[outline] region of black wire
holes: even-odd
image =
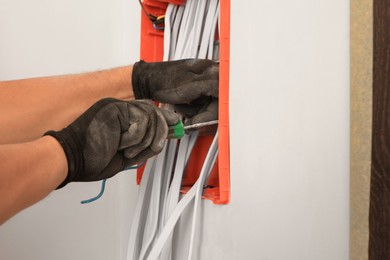
[[[139,3],[143,11],[148,18],[153,22],[157,19],[157,17],[148,13],[145,8],[142,2],[140,1],[142,0],[138,0]]]
[[[152,23],[154,28],[157,30],[164,30],[164,24],[165,20],[164,17],[159,19],[158,19],[159,17],[149,14],[146,10],[145,6],[144,6],[142,1],[140,0],[138,0],[139,3],[144,13],[149,19]]]

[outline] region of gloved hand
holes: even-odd
[[[71,182],[83,182],[96,181],[112,177],[119,172],[125,169],[125,167],[144,161],[160,152],[164,146],[168,131],[168,126],[178,123],[179,119],[175,113],[157,108],[152,102],[147,100],[141,101],[133,101],[125,102],[110,98],[106,98],[97,102],[71,124],[60,131],[50,131],[44,134],[52,136],[58,140],[64,150],[68,163],[68,174],[66,180],[58,187],[60,188]]]
[[[174,61],[150,63],[141,61],[134,64],[132,75],[132,82],[134,94],[136,99],[152,99],[159,102],[165,103],[174,104],[176,111],[180,113],[187,118],[186,124],[197,123],[214,120],[218,119],[218,100],[219,64],[211,60],[191,59]]]

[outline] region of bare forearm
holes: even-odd
[[[105,97],[112,97],[126,100],[133,99],[133,93],[131,83],[132,66],[128,66],[109,70],[82,74],[26,79],[0,82],[0,129],[0,144],[25,142],[39,138],[42,134],[48,130],[59,130],[68,125],[76,118],[95,102]]]
[[[53,138],[49,136],[46,136],[32,142],[18,144],[0,145],[0,224],[4,222],[21,210],[28,207],[42,199],[62,183],[66,176],[68,170],[66,157],[60,144]]]

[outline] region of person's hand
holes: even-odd
[[[134,94],[136,99],[152,99],[159,102],[165,103],[174,104],[177,111],[187,118],[186,124],[197,123],[214,120],[218,119],[218,101],[219,67],[218,63],[210,60],[192,59],[164,62],[149,63],[141,61],[134,64],[132,75],[132,82]]]
[[[68,162],[68,174],[66,180],[58,187],[60,188],[71,182],[82,182],[95,181],[109,178],[121,171],[126,167],[143,161],[157,154],[163,149],[168,132],[168,126],[178,123],[179,119],[175,113],[163,110],[158,108],[149,100],[125,102],[110,98],[106,98],[97,102],[71,124],[60,131],[50,131],[44,134],[55,137],[63,148]]]

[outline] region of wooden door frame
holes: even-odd
[[[372,42],[373,36],[373,0],[351,0],[350,5],[350,100],[350,118],[351,127],[350,136],[351,140],[350,149],[350,260],[368,260],[369,235],[369,211],[370,189],[371,163],[372,110],[373,46]]]
[[[379,260],[390,259],[390,112],[390,0],[351,0],[351,175],[351,201],[350,260]]]
[[[369,260],[377,260],[390,259],[390,2],[387,0],[373,0],[373,13],[373,102],[372,151],[370,197],[369,226]]]

